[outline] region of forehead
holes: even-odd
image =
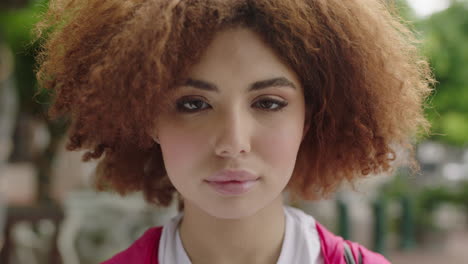
[[[291,81],[297,87],[301,87],[297,76],[289,66],[285,64],[269,45],[263,41],[260,35],[250,29],[241,27],[230,28],[216,33],[213,40],[207,47],[200,59],[199,62],[191,67],[188,74],[190,78],[207,80],[214,83],[223,84],[227,82],[234,84],[245,85],[246,82],[253,83],[259,80],[263,80],[280,77],[284,77]]]

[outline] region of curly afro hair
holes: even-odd
[[[427,62],[419,53],[416,38],[408,27],[383,0],[193,0],[189,1],[173,0],[51,0],[47,11],[36,27],[37,38],[42,41],[38,62],[37,77],[41,87],[50,91],[54,99],[49,112],[52,118],[65,117],[70,121],[68,150],[86,149],[83,160],[100,159],[96,174],[96,185],[100,190],[111,189],[122,195],[141,190],[149,203],[166,206],[172,201],[176,190],[167,177],[160,148],[146,132],[153,126],[158,115],[167,105],[168,93],[183,79],[191,65],[195,64],[216,33],[224,29],[237,26],[247,27],[257,33],[273,48],[280,58],[296,72],[304,89],[308,119],[311,126],[300,147],[294,171],[288,187],[293,194],[305,199],[317,199],[333,192],[341,182],[353,180],[373,173],[390,172],[395,168],[396,148],[401,148],[410,153],[409,163],[415,165],[412,145],[419,136],[428,131],[429,125],[424,116],[424,104],[434,81]]]

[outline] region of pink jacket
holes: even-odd
[[[324,264],[345,264],[344,251],[343,243],[348,243],[355,258],[357,264],[357,256],[360,251],[362,258],[362,264],[387,264],[391,263],[381,255],[371,251],[356,243],[350,241],[344,240],[340,237],[333,234],[320,224],[317,221],[316,226],[320,238],[322,255],[324,260]],[[100,264],[159,264],[158,259],[158,253],[159,243],[162,232],[162,227],[153,227],[148,230],[127,249],[119,253],[112,258]]]

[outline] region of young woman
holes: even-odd
[[[389,263],[384,257],[350,241],[345,241],[329,232],[311,216],[283,204],[282,193],[286,190],[296,198],[315,200],[330,194],[344,181],[352,182],[373,173],[390,172],[396,165],[395,148],[404,149],[411,153],[415,136],[429,127],[422,110],[423,100],[430,92],[431,75],[427,63],[419,56],[412,33],[379,0],[122,0],[51,1],[49,11],[38,25],[39,37],[46,37],[39,58],[38,78],[42,86],[52,91],[55,99],[50,110],[52,117],[68,117],[71,121],[68,150],[89,149],[83,160],[100,159],[96,177],[99,189],[111,189],[123,194],[141,190],[149,203],[165,206],[178,198],[182,206],[180,214],[164,226],[150,229],[130,247],[104,263],[281,263]]]

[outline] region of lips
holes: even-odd
[[[245,170],[222,170],[209,177],[205,180],[209,182],[220,182],[239,181],[239,182],[246,181],[250,181],[257,180],[259,177]]]
[[[243,194],[247,192],[255,186],[258,182],[259,177],[247,171],[241,170],[234,171],[232,170],[223,170],[204,180],[219,194],[225,196],[235,196]]]

